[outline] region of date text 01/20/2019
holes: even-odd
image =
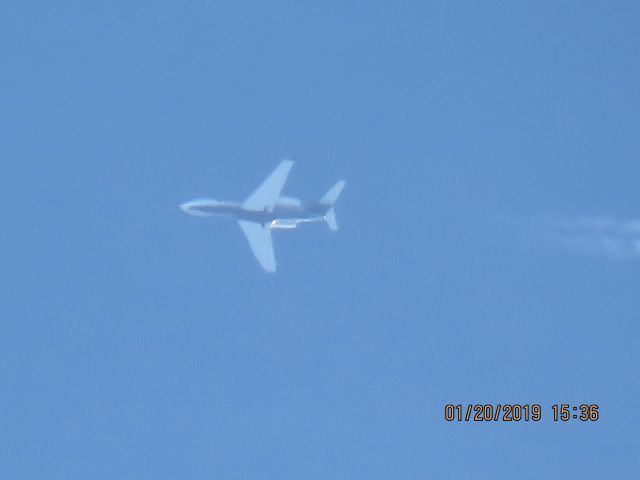
[[[538,404],[446,404],[444,411],[444,417],[446,421],[471,422],[497,422],[527,421],[539,422],[543,417],[543,408]],[[553,404],[551,410],[553,421],[567,422],[573,420],[585,422],[599,420],[599,404],[581,404],[577,405],[565,404]]]

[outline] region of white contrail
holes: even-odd
[[[640,259],[640,220],[620,220],[608,217],[581,217],[577,218],[566,218],[551,222],[551,227],[548,235],[550,239],[563,246],[579,253],[591,255],[603,255],[610,258],[623,260]]]

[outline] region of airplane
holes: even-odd
[[[227,216],[235,218],[247,239],[254,256],[265,271],[271,273],[276,271],[276,261],[273,247],[271,231],[278,229],[296,229],[300,224],[314,222],[325,222],[332,231],[338,230],[334,206],[346,183],[343,179],[339,181],[317,202],[305,205],[298,199],[280,195],[294,162],[290,160],[283,160],[275,169],[244,202],[217,201],[209,198],[204,198],[188,201],[180,205],[181,209],[188,214],[196,216]]]

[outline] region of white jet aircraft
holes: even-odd
[[[266,272],[276,272],[276,262],[272,242],[271,229],[293,229],[303,223],[324,221],[332,231],[338,230],[334,206],[345,185],[344,179],[339,181],[317,202],[306,205],[296,198],[281,196],[281,192],[293,165],[293,161],[283,160],[267,179],[242,203],[215,200],[205,198],[185,202],[180,207],[186,213],[197,216],[208,216],[221,215],[235,218],[245,235],[256,258]]]

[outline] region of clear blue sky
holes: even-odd
[[[0,344],[0,477],[8,479],[217,479],[632,478],[640,469],[639,359],[640,261],[549,244],[538,219],[598,217],[631,222],[640,216],[638,2],[520,2],[51,2],[7,1],[0,6],[0,194],[3,205]],[[337,209],[341,230],[334,234],[321,224],[274,234],[279,273],[264,275],[234,222],[191,218],[178,209],[179,203],[197,196],[242,200],[284,156],[297,160],[285,192],[314,200],[340,177],[349,180]],[[445,403],[541,403],[544,417],[540,423],[445,423]],[[599,403],[602,417],[597,423],[553,423],[552,403]]]

